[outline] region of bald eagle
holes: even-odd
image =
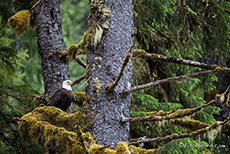
[[[72,102],[73,98],[71,85],[73,85],[73,84],[70,80],[66,80],[62,82],[62,87],[59,91],[58,89],[51,98],[49,104],[49,106],[54,106],[63,110],[63,111],[67,111],[67,110],[70,106]]]

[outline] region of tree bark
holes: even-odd
[[[122,141],[127,141],[129,134],[129,123],[127,122],[125,123],[121,122],[122,117],[129,117],[130,104],[131,100],[131,94],[122,94],[121,92],[126,89],[130,88],[132,83],[132,61],[131,59],[125,68],[124,73],[115,89],[110,93],[106,93],[105,88],[107,85],[111,84],[115,81],[118,76],[122,66],[124,59],[128,54],[133,45],[133,17],[132,0],[105,0],[103,4],[111,9],[110,17],[106,19],[106,23],[110,26],[108,30],[103,29],[103,35],[101,41],[96,48],[92,49],[88,48],[87,55],[87,77],[85,90],[87,95],[88,103],[92,106],[92,110],[94,113],[94,124],[91,132],[97,144],[107,145],[112,143],[116,143]],[[90,23],[94,23],[92,14]],[[131,58],[132,60],[132,53]]]
[[[55,91],[61,88],[61,85],[64,80],[69,79],[69,69],[68,62],[64,60],[61,60],[56,52],[57,51],[62,51],[66,52],[66,47],[63,38],[61,23],[60,10],[60,0],[51,0],[49,1],[44,1],[40,4],[38,8],[39,12],[36,15],[36,23],[38,39],[37,44],[38,44],[39,52],[41,58],[43,74],[45,93],[48,93],[50,97],[55,93]]]

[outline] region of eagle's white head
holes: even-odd
[[[63,80],[62,87],[63,88],[67,90],[72,91],[72,87],[71,87],[73,84],[74,83],[69,80],[65,80],[64,82]]]

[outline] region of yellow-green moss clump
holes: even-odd
[[[84,54],[86,53],[85,40],[83,39],[77,44],[73,44],[68,47],[67,52],[67,60],[75,60],[78,55],[80,54]]]
[[[79,105],[77,106],[81,106],[85,104],[86,98],[86,93],[84,92],[73,92],[74,97],[73,102],[73,103]]]
[[[19,126],[20,133],[23,139],[26,143],[31,142],[38,142],[39,137],[45,139],[45,145],[48,149],[48,145],[51,138],[56,140],[60,146],[54,148],[59,152],[62,153],[67,151],[69,153],[84,153],[85,149],[89,147],[93,144],[96,144],[92,137],[90,133],[82,133],[81,130],[86,130],[86,128],[90,123],[89,119],[85,113],[76,112],[72,114],[68,114],[57,108],[50,106],[43,106],[45,107],[40,107],[27,114],[22,117],[22,121],[20,121]]]
[[[128,144],[124,142],[119,142],[116,148],[116,154],[129,154],[132,152],[129,151]]]
[[[149,150],[138,147],[136,147],[132,145],[131,146],[130,144],[129,149],[131,153],[132,154],[153,154],[155,150],[156,149],[147,149]]]
[[[38,107],[43,105],[47,105],[48,101],[49,103],[49,99],[48,95],[42,94],[40,96],[36,96],[33,100],[33,103],[36,104],[34,105]]]
[[[141,49],[137,49],[133,50],[133,56],[136,57],[144,57],[146,55],[146,51]]]
[[[21,37],[23,33],[25,33],[27,29],[30,25],[30,12],[27,10],[23,10],[17,13],[13,16],[10,19],[9,17],[8,24],[15,30],[17,37],[18,35],[18,39],[20,39],[20,37]]]

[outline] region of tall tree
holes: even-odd
[[[123,90],[131,87],[132,81],[132,63],[131,59],[122,73],[123,75],[115,88],[111,90],[105,89],[107,85],[112,85],[118,77],[125,58],[129,53],[131,57],[133,42],[133,19],[132,0],[105,0],[105,2],[101,1],[100,2],[94,1],[90,2],[91,9],[89,21],[89,29],[93,29],[96,33],[94,37],[94,41],[89,42],[87,54],[87,62],[88,66],[86,72],[87,72],[86,89],[85,87],[88,102],[92,107],[92,111],[95,113],[94,118],[95,122],[92,129],[93,136],[97,143],[104,145],[128,140],[129,128],[129,123],[121,123],[120,121],[123,116],[128,117],[130,108],[131,94],[122,94]],[[102,26],[106,24],[109,26],[108,30]],[[108,14],[108,20],[104,16]],[[101,38],[97,38],[97,35],[101,35]]]
[[[181,82],[180,85],[189,87],[193,90],[194,84],[199,85],[200,81],[190,79],[202,75],[223,72],[230,72],[230,68],[223,68],[217,65],[210,65],[180,58],[170,57],[158,54],[151,54],[139,49],[132,50],[133,23],[132,4],[132,0],[89,0],[90,14],[88,20],[89,27],[82,40],[79,44],[69,47],[66,53],[56,51],[65,51],[63,46],[58,46],[61,48],[53,48],[57,45],[53,41],[53,36],[59,38],[55,41],[63,43],[62,35],[57,35],[57,29],[60,30],[60,23],[55,22],[57,18],[54,13],[56,9],[51,7],[57,6],[53,2],[47,1],[42,1],[37,5],[39,12],[36,16],[37,21],[38,37],[43,64],[44,73],[44,78],[48,78],[50,74],[56,76],[44,82],[48,85],[46,91],[51,95],[56,85],[52,80],[57,80],[56,77],[63,72],[55,73],[60,68],[54,67],[55,72],[51,70],[52,66],[56,64],[62,64],[61,58],[75,59],[77,54],[87,51],[86,84],[85,89],[87,95],[75,93],[75,101],[81,101],[83,105],[80,109],[69,115],[54,107],[40,107],[18,119],[20,121],[19,126],[22,136],[25,141],[33,141],[38,142],[40,136],[44,137],[47,148],[53,147],[48,142],[51,137],[56,139],[59,143],[60,153],[137,153],[152,153],[157,150],[161,151],[160,145],[153,145],[150,147],[158,149],[147,150],[127,145],[151,142],[157,142],[168,141],[190,137],[187,141],[191,141],[194,136],[208,134],[208,139],[212,141],[216,135],[223,126],[227,126],[228,120],[216,123],[213,119],[207,122],[214,124],[203,123],[203,122],[190,119],[181,119],[186,116],[190,116],[209,106],[219,104],[223,105],[229,103],[230,87],[222,94],[217,94],[214,99],[207,103],[204,103],[196,99],[199,104],[187,109],[185,104],[165,103],[170,108],[174,105],[178,110],[169,110],[166,106],[167,112],[162,110],[150,112],[156,108],[158,109],[165,104],[160,103],[153,97],[145,94],[139,95],[134,95],[134,107],[141,108],[146,108],[147,112],[136,113],[141,117],[130,118],[129,115],[131,96],[131,92],[157,85],[164,83],[176,81],[187,78],[194,82],[190,83],[185,81]],[[211,69],[211,70],[192,73],[183,75],[175,73],[178,76],[156,81],[143,85],[131,87],[132,73],[132,56],[139,58],[146,59],[149,61],[170,62],[181,65],[194,66],[200,69]],[[140,24],[145,26],[138,29],[137,34],[143,36],[143,29],[145,33],[144,38],[139,39],[140,47],[148,51],[148,46],[152,45],[156,47],[151,49],[161,48],[162,52],[167,49],[172,49],[172,54],[179,51],[173,46],[167,46],[172,42],[176,47],[176,42],[171,35],[165,33],[161,27],[162,23],[154,27],[152,21],[146,20],[150,23],[144,22]],[[156,127],[150,126],[143,129],[141,133],[149,135],[147,129],[151,128],[152,132],[155,132],[156,128],[162,128],[160,134],[165,136],[148,136],[149,138],[142,137],[128,141],[129,124],[137,122],[157,122]],[[179,125],[182,127],[188,128],[189,132],[184,130],[168,135],[168,130],[163,130],[166,125]],[[190,14],[196,15],[184,1],[178,1],[178,6],[187,11],[184,15]],[[185,90],[177,88],[183,92],[185,97],[178,99],[178,93],[175,101],[185,100],[194,95],[185,92]],[[137,1],[143,14],[147,10],[149,3],[141,4],[145,1]],[[176,5],[176,1],[164,1],[167,6]],[[107,148],[114,145],[117,149],[113,151]],[[43,99],[40,97],[36,97],[35,102]],[[49,52],[44,51],[43,45],[45,45]],[[89,130],[92,133],[93,137],[88,133],[84,133]],[[160,1],[151,1],[151,5],[155,3]],[[155,40],[149,44],[148,39]],[[42,16],[46,14],[48,21]],[[189,30],[189,40],[192,35]],[[170,10],[173,14],[176,9]],[[165,17],[163,23],[167,21]],[[203,2],[207,4],[208,0]],[[164,36],[161,38],[156,36]],[[161,44],[165,44],[162,48]]]
[[[68,62],[65,60],[60,59],[57,53],[60,51],[66,52],[66,48],[63,37],[62,32],[60,12],[60,0],[54,0],[52,1],[42,1],[39,5],[39,12],[35,14],[35,19],[38,38],[38,42],[39,54],[41,55],[41,59],[43,72],[44,85],[45,89],[45,93],[48,93],[50,97],[51,96],[55,93],[56,90],[60,89],[61,85],[61,84],[64,80],[69,79],[69,69]]]

